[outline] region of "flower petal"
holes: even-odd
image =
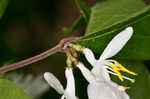
[[[111,80],[105,65],[101,62],[100,64],[100,62],[96,64],[91,71],[92,73],[93,75],[94,73],[94,77],[95,76],[97,80],[102,81],[110,81]]]
[[[95,65],[97,61],[94,56],[93,52],[89,49],[88,48],[84,48],[83,51],[84,54],[89,63],[93,66],[95,66]]]
[[[67,81],[67,85],[65,91],[66,92],[68,92],[72,94],[73,95],[74,94],[75,96],[75,83],[73,74],[72,69],[73,68],[66,68],[65,73],[65,74]]]
[[[88,85],[88,95],[89,99],[120,99],[118,98],[117,97],[114,93],[113,91],[107,83],[108,82],[100,82],[98,83],[93,83]]]
[[[89,84],[88,87],[88,95],[89,99],[130,99],[128,95],[125,91],[122,91],[108,83],[109,82],[97,82],[95,83]]]
[[[64,95],[65,99],[78,99],[75,95],[75,83],[73,74],[72,69],[73,68],[68,67],[67,69],[66,67],[65,74],[67,80],[67,84],[66,88],[64,92]],[[63,98],[62,97],[62,99],[63,99]]]
[[[47,81],[50,86],[56,90],[59,94],[63,94],[64,92],[63,86],[62,85],[59,81],[53,74],[49,72],[45,72],[44,75],[45,80]]]
[[[65,98],[64,94],[61,98],[61,99],[65,99]]]
[[[95,76],[93,75],[91,71],[86,68],[82,63],[78,63],[77,66],[81,71],[86,80],[90,83],[97,81],[96,80]]]
[[[107,46],[102,54],[99,59],[100,60],[104,60],[113,56],[117,54],[124,46],[131,37],[133,33],[133,28],[131,27],[129,27],[127,28],[114,37]]]

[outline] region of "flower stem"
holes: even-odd
[[[41,60],[46,58],[51,55],[56,53],[62,51],[66,45],[67,44],[71,42],[75,42],[77,39],[77,37],[68,37],[70,38],[66,38],[62,40],[59,44],[52,48],[40,54],[30,58],[24,60],[17,63],[12,64],[7,66],[5,66],[1,68],[0,69],[0,73],[2,73],[17,69],[28,65]]]

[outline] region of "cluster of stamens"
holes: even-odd
[[[134,75],[134,76],[137,75],[136,73],[129,70],[122,65],[118,62],[113,60],[107,60],[111,63],[108,63],[108,67],[109,66],[108,68],[107,66],[108,70],[111,70],[107,72],[110,72],[108,73],[118,76],[119,79],[123,82],[125,78],[126,79],[130,81],[133,83],[135,82],[135,79],[132,79],[128,77],[124,76],[120,73],[120,71],[125,72],[129,74]],[[123,79],[123,78],[124,78],[124,79]]]

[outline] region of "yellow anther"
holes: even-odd
[[[125,90],[127,90],[131,88],[132,87],[126,86],[124,86]]]
[[[125,81],[124,80],[120,72],[119,71],[120,69],[114,65],[112,64],[110,64],[110,65],[115,72],[117,73],[118,77],[121,81]]]
[[[127,69],[119,63],[115,61],[114,64],[119,67],[120,70],[128,73],[132,75],[138,75],[136,73],[131,71]]]
[[[133,83],[135,83],[135,79],[133,79],[129,80]]]

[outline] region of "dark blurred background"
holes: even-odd
[[[9,0],[8,6],[1,20],[0,21],[0,54],[1,56],[0,60],[1,66],[19,61],[33,56],[43,52],[51,48],[57,44],[62,38],[66,37],[66,35],[62,32],[62,28],[65,27],[71,27],[73,23],[79,16],[80,15],[79,10],[76,5],[74,0]],[[19,75],[25,75],[31,74],[35,76],[35,77],[40,74],[45,73],[43,72],[49,71],[55,74],[60,80],[63,84],[65,86],[64,70],[65,66],[65,54],[61,53],[57,53],[57,54],[51,56],[39,62],[30,65],[12,72],[19,72]],[[49,99],[58,99],[55,97],[59,97],[54,90],[52,90],[46,94],[41,97],[41,99],[46,99],[50,97]],[[88,7],[92,6],[95,2],[97,0],[84,0],[84,1]],[[81,31],[71,34],[71,36],[78,36],[83,35],[84,30]]]

